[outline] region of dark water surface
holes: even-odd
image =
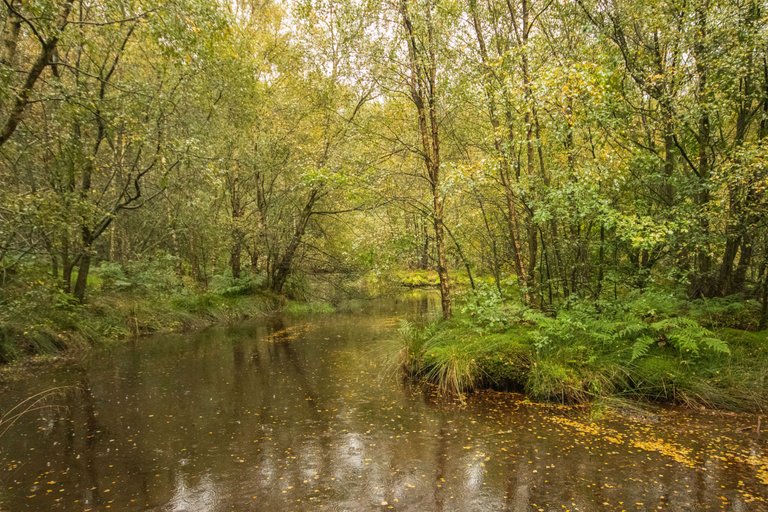
[[[397,348],[396,333],[399,319],[419,314],[435,304],[424,298],[372,303],[361,313],[320,317],[272,318],[190,335],[158,336],[90,356],[81,367],[47,372],[13,385],[0,398],[3,410],[34,393],[54,386],[71,385],[80,389],[51,400],[62,408],[31,412],[0,439],[0,511],[273,511],[347,510],[480,511],[709,510],[768,511],[768,443],[752,429],[755,417],[665,410],[654,420],[608,416],[592,422],[588,410],[531,404],[514,395],[478,393],[463,404],[439,403],[400,382],[393,365]]]

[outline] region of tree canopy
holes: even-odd
[[[168,257],[177,273],[204,287],[214,275],[261,276],[266,286],[281,294],[293,277],[304,274],[386,271],[400,267],[437,269],[445,318],[451,316],[452,284],[449,271],[490,276],[499,292],[516,296],[533,308],[552,312],[573,299],[610,300],[626,291],[656,285],[682,290],[691,298],[738,294],[762,300],[764,326],[768,299],[768,18],[768,6],[759,0],[553,0],[295,0],[291,1],[7,0],[0,10],[0,269],[5,279],[24,265],[37,265],[47,285],[85,302],[92,266]]]

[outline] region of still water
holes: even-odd
[[[768,511],[768,441],[754,430],[755,417],[664,409],[651,417],[609,415],[594,420],[587,409],[532,404],[513,394],[476,393],[463,404],[437,401],[424,392],[403,384],[395,368],[399,319],[423,315],[437,306],[431,296],[369,303],[359,312],[315,317],[275,317],[189,335],[157,336],[111,350],[93,353],[77,367],[47,372],[9,386],[0,400],[4,410],[33,393],[56,386],[73,388],[47,402],[58,407],[31,412],[0,438],[0,511],[32,511],[338,511],[397,510],[430,511],[648,511]]]

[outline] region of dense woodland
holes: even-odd
[[[2,322],[30,313],[29,303],[68,307],[96,300],[95,287],[129,288],[131,271],[188,290],[205,290],[218,282],[245,283],[290,296],[307,275],[382,275],[404,269],[436,269],[445,319],[451,317],[457,283],[549,315],[585,300],[598,309],[646,289],[665,290],[684,301],[726,297],[752,308],[740,328],[764,328],[768,317],[768,5],[758,0],[299,0],[283,2],[264,0],[6,0],[2,7],[0,57],[0,251]]]

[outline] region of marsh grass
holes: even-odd
[[[765,411],[768,407],[768,331],[753,332],[722,326],[727,319],[724,311],[744,311],[730,301],[720,301],[713,305],[698,302],[692,305],[665,295],[660,297],[648,294],[597,312],[582,304],[560,312],[556,318],[504,306],[502,314],[473,306],[471,316],[461,312],[453,320],[422,325],[404,324],[400,332],[402,343],[400,359],[407,376],[432,383],[444,394],[463,394],[479,388],[510,389],[523,391],[534,400],[579,403],[613,399],[682,404],[691,407],[704,407],[743,411]],[[740,325],[750,325],[744,315],[735,315],[734,322]],[[696,312],[687,317],[680,311]]]
[[[48,409],[59,409],[63,407],[52,402],[55,399],[63,396],[68,392],[72,391],[75,388],[68,386],[62,386],[47,389],[39,392],[24,399],[11,407],[0,416],[0,437],[4,436],[20,419],[27,415]]]

